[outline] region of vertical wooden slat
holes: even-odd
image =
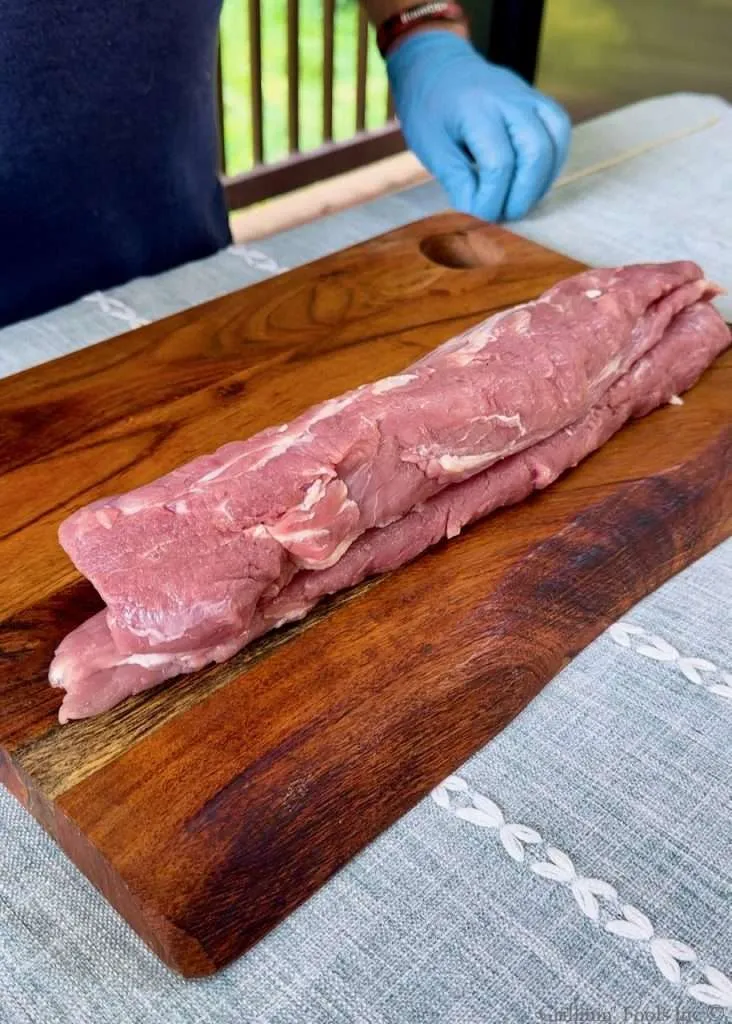
[[[219,170],[221,174],[225,174],[226,170],[225,118],[225,114],[223,90],[222,55],[221,48],[221,38],[219,37],[217,52],[216,90],[217,108],[218,149],[219,159]]]
[[[365,131],[366,121],[366,97],[368,66],[368,36],[369,26],[368,17],[364,7],[359,4],[359,17],[357,37],[357,85],[356,108],[356,131]]]
[[[262,62],[261,5],[260,0],[248,0],[251,92],[251,121],[253,156],[254,164],[263,164],[264,157]]]
[[[334,75],[334,45],[335,23],[335,0],[323,0],[323,142],[331,141],[333,137],[333,97]]]
[[[291,154],[299,151],[300,132],[299,127],[299,95],[300,73],[299,48],[299,0],[288,0],[287,49],[288,101],[288,123],[289,147]]]

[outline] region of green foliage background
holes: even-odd
[[[228,173],[237,173],[252,167],[249,53],[247,0],[224,0],[221,26],[224,99]],[[286,156],[287,149],[287,0],[262,0],[262,29],[265,157],[268,162]],[[322,140],[323,0],[300,0],[300,101],[301,149],[318,146]],[[354,0],[339,0],[336,14],[334,92],[334,134],[336,139],[347,138],[355,131],[356,87],[356,60],[358,5]],[[369,49],[367,95],[367,127],[379,127],[386,119],[387,95],[386,75],[371,32]]]

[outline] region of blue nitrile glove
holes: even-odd
[[[464,39],[449,30],[438,30],[412,35],[399,44],[386,60],[396,108],[407,144],[446,189],[455,208],[489,220],[516,219],[525,215],[550,187],[566,158],[571,128],[567,113],[555,101],[541,94],[508,69],[489,63]]]

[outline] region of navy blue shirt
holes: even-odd
[[[221,0],[0,0],[0,325],[37,314],[88,293],[210,254],[230,241],[225,206],[217,175],[215,96],[215,57]]]

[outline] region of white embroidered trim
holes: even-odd
[[[732,701],[732,673],[722,670],[707,659],[683,656],[669,643],[661,637],[649,633],[640,627],[629,623],[619,622],[609,628],[608,635],[618,645],[644,657],[661,662],[672,664],[691,682],[704,688],[710,693]],[[711,677],[706,680],[705,675]]]
[[[732,980],[716,968],[700,962],[696,952],[688,945],[676,939],[657,935],[653,924],[645,914],[632,905],[622,902],[615,888],[601,879],[579,874],[569,856],[559,849],[548,844],[534,828],[523,824],[508,822],[502,810],[494,801],[471,789],[463,778],[452,775],[432,791],[432,799],[443,810],[464,821],[481,828],[496,830],[504,850],[515,862],[527,864],[531,871],[540,877],[566,887],[571,893],[583,914],[611,934],[640,944],[647,950],[661,974],[671,983],[682,988],[684,994],[701,1003],[724,1008],[732,1008]]]
[[[231,254],[242,259],[251,268],[264,273],[277,274],[286,272],[289,268],[280,265],[270,256],[258,249],[242,244],[236,244],[230,246],[228,250]]]
[[[140,315],[133,309],[121,300],[107,295],[101,291],[96,291],[83,297],[83,301],[91,302],[97,305],[102,313],[125,323],[132,329],[148,325],[150,321]]]

